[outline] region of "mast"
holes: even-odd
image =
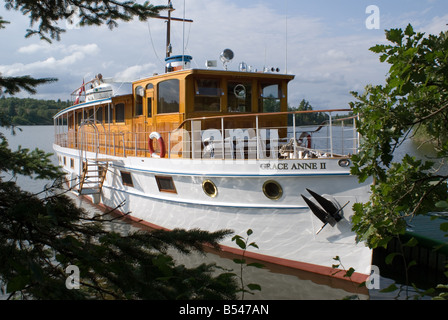
[[[172,48],[170,39],[171,27],[171,12],[175,10],[173,7],[171,0],[168,0],[168,4],[169,10],[168,8],[167,26],[166,45],[166,58],[170,57],[171,51],[172,53]]]
[[[171,12],[175,10],[172,4],[172,0],[168,0],[168,15],[167,17],[163,16],[156,16],[156,18],[163,19],[167,21],[167,25],[166,44],[166,58],[170,57],[172,51],[172,47],[170,38],[171,28],[171,21],[181,21],[185,23],[186,22],[193,22],[193,20],[182,18],[176,18],[171,16]],[[167,67],[166,70],[164,71],[167,71]]]

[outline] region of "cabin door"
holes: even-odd
[[[142,157],[146,156],[147,145],[146,132],[146,120],[144,104],[144,92],[142,88],[138,87],[136,91],[136,94],[134,102],[133,127],[133,140],[134,140],[132,153],[136,156],[142,156]]]
[[[146,152],[146,156],[149,156],[148,150],[149,136],[150,134],[153,130],[153,112],[154,102],[153,104],[154,96],[154,90],[152,84],[149,84],[146,88],[145,93],[145,97],[143,103],[144,112],[145,116],[145,120],[144,124],[145,126]]]

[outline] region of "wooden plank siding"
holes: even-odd
[[[148,150],[149,134],[154,131],[159,132],[163,138],[167,151],[169,144],[169,133],[179,127],[186,119],[208,117],[217,117],[267,112],[263,109],[262,84],[270,83],[278,85],[280,95],[277,100],[280,105],[280,112],[287,112],[287,84],[294,76],[268,73],[234,72],[229,71],[188,69],[159,75],[133,82],[131,94],[111,98],[111,103],[99,105],[68,111],[67,142],[68,147],[78,148],[82,146],[85,150],[121,156],[149,156]],[[212,95],[213,107],[209,110],[201,110],[197,106],[196,100],[198,96],[198,80],[208,79],[219,83],[218,94]],[[159,85],[165,81],[175,79],[179,82],[178,95],[178,111],[169,113],[163,113],[172,109],[161,110],[161,104],[171,104],[167,108],[173,108],[172,101],[163,101],[158,90]],[[245,117],[237,118],[231,117],[225,120],[225,129],[242,128],[255,128],[255,118]],[[267,117],[260,117],[259,127],[284,127],[286,133],[287,115],[281,114]],[[202,121],[201,129],[221,129],[222,122],[218,117],[207,121]],[[245,84],[245,100],[241,100],[231,89],[240,84]],[[96,128],[92,125],[84,124],[80,130],[81,121],[88,118],[95,120]],[[179,150],[171,156],[190,156]],[[107,111],[110,107],[111,112],[109,124]],[[158,152],[158,145],[154,142],[153,147]],[[124,114],[120,116],[120,111],[124,105]],[[239,104],[239,110],[235,110],[235,104]],[[173,138],[181,140],[181,136]],[[190,130],[188,125],[183,128]],[[84,141],[80,141],[82,135]]]

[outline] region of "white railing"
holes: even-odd
[[[177,129],[167,132],[160,132],[166,151],[165,157],[171,158],[210,159],[276,159],[280,158],[299,159],[321,157],[347,157],[357,152],[359,144],[359,137],[356,128],[356,117],[348,116],[343,118],[335,113],[350,111],[343,109],[324,111],[302,111],[267,114],[249,114],[220,116],[186,119]],[[160,151],[159,145],[155,140],[149,141],[150,132],[112,132],[103,126],[96,125],[96,130],[68,130],[68,132],[56,133],[55,143],[61,146],[98,153],[117,156],[134,156],[151,157],[148,146],[151,142],[157,155]],[[315,116],[314,123],[303,123],[303,118],[318,114],[322,114],[320,123],[316,123]],[[277,127],[276,122],[286,124]]]

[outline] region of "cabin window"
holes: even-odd
[[[71,113],[68,117],[69,128],[70,127],[71,129],[74,125],[73,115]]]
[[[103,107],[98,107],[97,111],[96,112],[96,119],[98,122],[102,122],[103,120]]]
[[[157,109],[159,114],[164,113],[172,113],[179,112],[179,80],[175,79],[164,81],[158,84],[158,99],[157,103],[158,103]]]
[[[177,193],[172,177],[164,176],[155,176],[158,188],[160,192],[164,192]]]
[[[82,111],[77,111],[76,114],[76,121],[77,125],[80,125],[83,117],[83,115]]]
[[[125,105],[124,103],[120,103],[115,105],[115,122],[124,122],[125,120]]]
[[[143,87],[139,86],[135,88],[135,116],[138,116],[143,115],[143,100],[144,92]]]
[[[259,98],[260,106],[260,110],[263,112],[281,112],[281,92],[279,84],[262,84],[260,89],[260,100]]]
[[[146,85],[146,90],[150,90],[148,91],[147,92],[147,117],[152,117],[152,107],[153,95],[153,91],[154,87],[152,83],[150,83]]]
[[[147,100],[147,117],[152,117],[152,97],[148,97]]]
[[[109,106],[105,108],[105,123],[110,123],[111,117],[110,113],[109,115],[110,111],[109,113],[110,109],[110,106]]]
[[[220,96],[221,94],[220,81],[215,79],[197,79],[195,83],[195,94],[194,111],[220,111]]]
[[[133,180],[130,172],[122,171],[120,171],[121,176],[123,185],[127,186],[134,187]]]
[[[252,112],[252,103],[251,105],[252,98],[252,87],[251,83],[237,82],[228,82],[228,92],[227,90],[228,97],[228,112]]]

